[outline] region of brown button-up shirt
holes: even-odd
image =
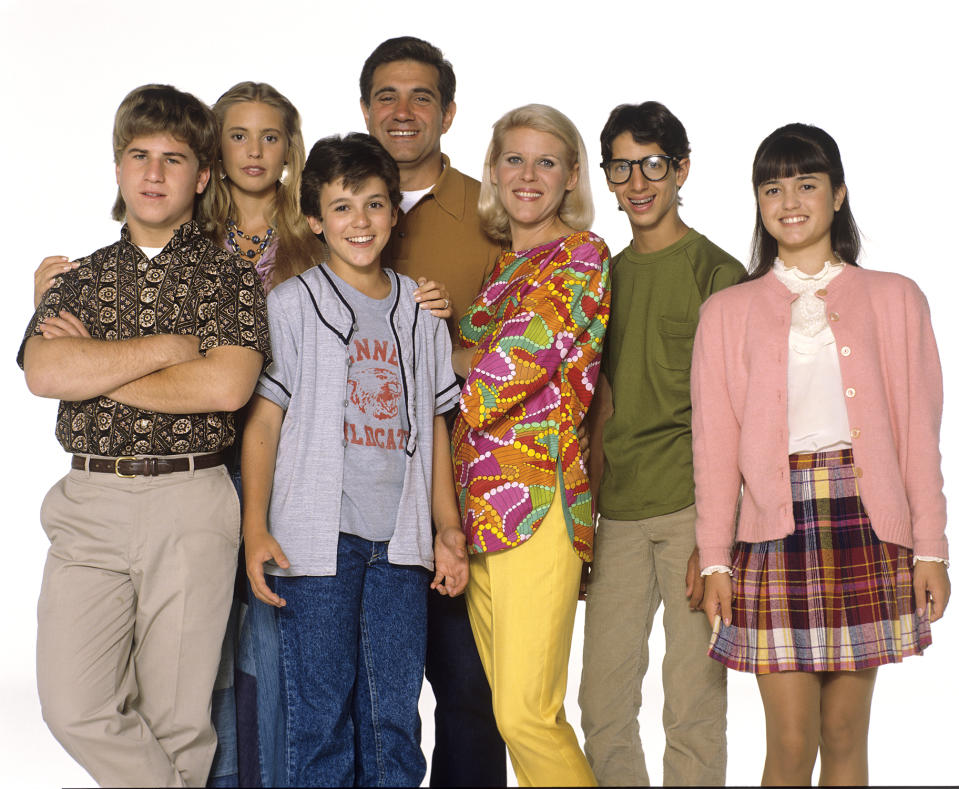
[[[193,334],[200,338],[200,353],[224,344],[246,347],[264,353],[264,368],[270,361],[270,346],[264,294],[258,277],[250,263],[221,249],[200,232],[193,221],[181,226],[161,252],[150,260],[131,240],[126,225],[121,232],[121,240],[80,260],[79,267],[60,276],[43,298],[27,328],[17,359],[22,368],[25,340],[37,333],[40,321],[66,310],[77,316],[94,339],[117,340],[160,334]],[[67,452],[108,456],[184,454],[214,452],[232,445],[236,433],[232,413],[167,414],[141,410],[101,396],[78,402],[60,401],[55,435]]]
[[[477,210],[480,183],[451,167],[447,156],[443,155],[443,170],[434,188],[407,213],[401,212],[383,256],[383,264],[414,279],[425,277],[445,284],[450,293],[452,316],[448,323],[453,342],[457,342],[459,320],[472,304],[491,272],[501,249],[499,244],[486,236],[480,226]]]

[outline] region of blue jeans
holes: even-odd
[[[287,787],[291,785],[285,771],[285,724],[279,690],[279,648],[274,608],[254,598],[246,574],[242,545],[239,556],[239,580],[225,639],[216,689],[213,694],[213,723],[217,733],[218,743],[207,784],[212,789],[223,787]],[[231,469],[231,478],[242,502],[242,484],[238,466]]]
[[[425,776],[426,763],[420,747],[420,724],[418,704],[423,678],[426,643],[426,598],[430,576],[424,568],[389,564],[386,542],[372,542],[342,532],[339,537],[336,576],[270,577],[271,588],[288,602],[277,614],[281,664],[281,694],[285,705],[289,778],[293,786],[419,786]]]
[[[247,604],[239,635],[236,689],[239,786],[252,787],[287,787],[291,785],[286,772],[286,752],[285,721],[280,696],[280,661],[275,608],[257,600],[246,582]]]
[[[240,601],[234,597],[226,630],[217,679],[212,698],[212,720],[217,736],[217,746],[206,785],[212,789],[240,786],[237,770],[237,717],[234,687],[236,640],[241,607]]]
[[[212,720],[217,736],[217,745],[206,784],[211,789],[241,786],[238,772],[238,727],[235,682],[239,624],[245,616],[245,605],[238,591],[240,586],[235,586],[234,596],[223,644],[217,678],[212,697]],[[239,468],[228,464],[231,479],[242,507],[242,491]],[[238,557],[238,583],[245,564],[241,547]]]

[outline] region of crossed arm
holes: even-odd
[[[29,390],[39,396],[72,401],[84,400],[103,395],[136,408],[167,413],[195,413],[238,410],[249,399],[262,364],[262,354],[251,349],[234,346],[219,346],[200,356],[198,337],[191,335],[164,334],[113,341],[92,339],[81,321],[69,312],[63,311],[41,323],[41,334],[28,339],[24,351],[24,369]]]

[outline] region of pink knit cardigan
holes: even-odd
[[[848,266],[821,294],[836,344],[862,502],[879,539],[914,549],[918,555],[947,558],[946,512],[939,444],[942,403],[942,373],[926,299],[913,281],[899,275]],[[692,423],[698,542],[702,567],[730,564],[733,541],[758,542],[782,538],[795,530],[788,458],[787,385],[788,339],[794,295],[770,272],[765,277],[720,291],[704,303],[695,340],[691,375]]]

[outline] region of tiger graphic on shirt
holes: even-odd
[[[344,438],[355,445],[403,451],[408,435],[403,419],[402,400],[403,392],[398,371],[398,360],[395,344],[389,339],[356,337],[351,344],[350,368],[347,393],[348,397],[344,425]]]

